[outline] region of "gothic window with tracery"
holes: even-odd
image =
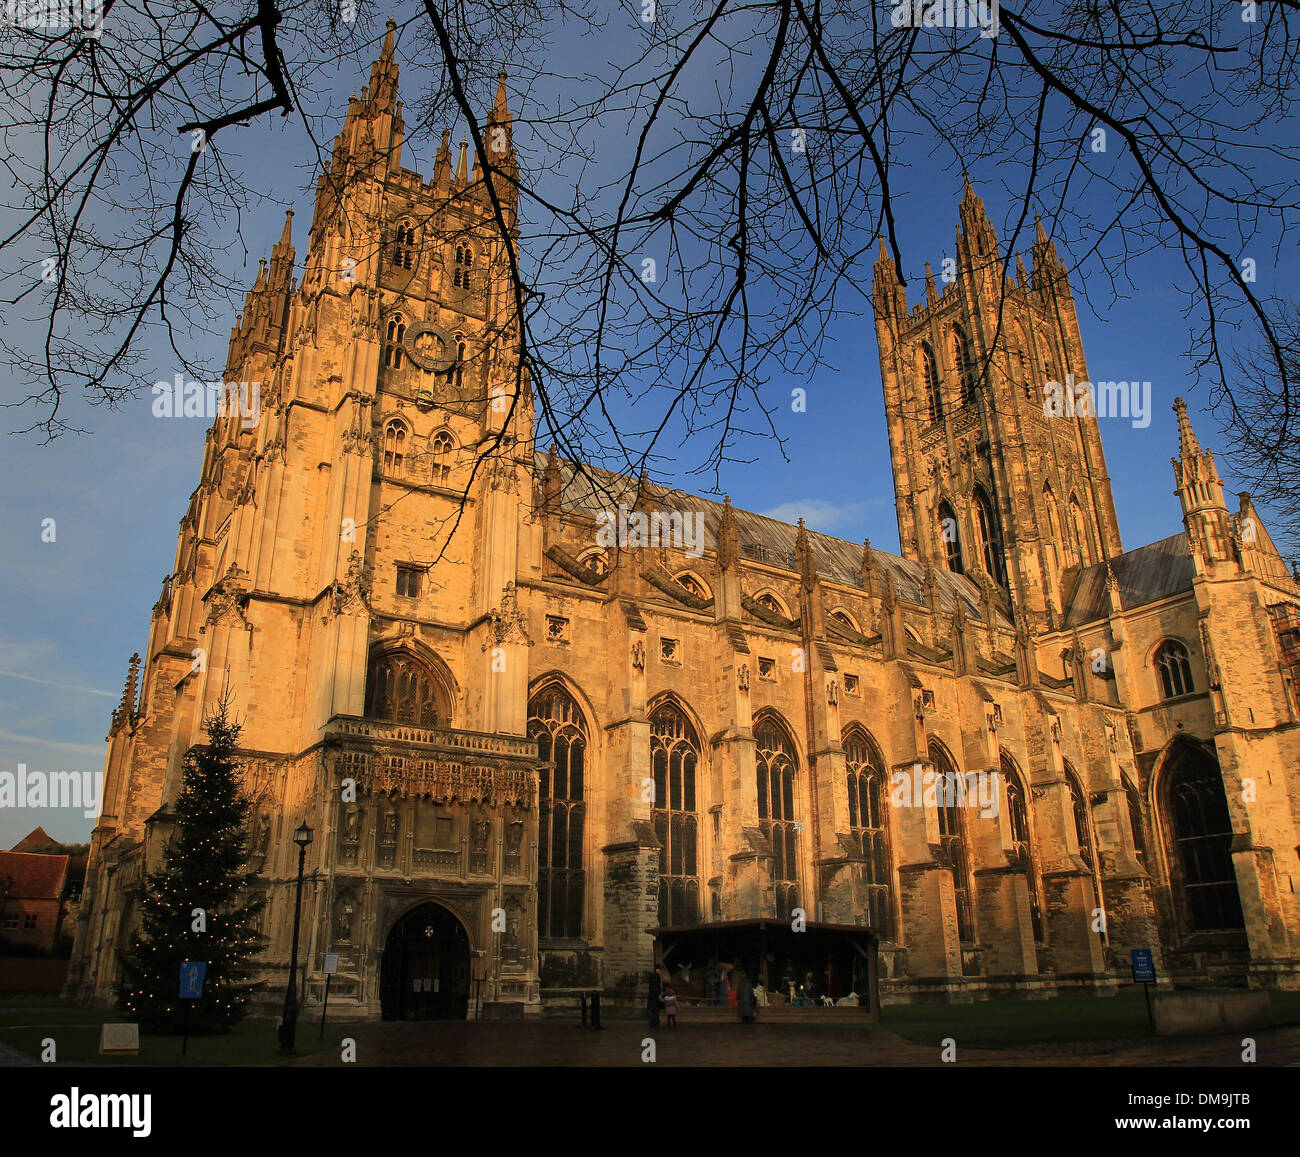
[[[921,368],[925,403],[928,420],[933,423],[942,419],[942,405],[936,361],[933,351],[928,343],[921,343]]]
[[[700,888],[698,866],[699,817],[697,812],[696,777],[700,748],[698,736],[683,712],[674,704],[665,704],[652,712],[650,751],[654,788],[652,819],[661,848],[659,858],[658,913],[660,927],[699,923],[700,917]]]
[[[404,422],[394,419],[384,427],[383,462],[385,470],[396,473],[402,471],[405,455],[405,450],[408,431]]]
[[[886,938],[892,937],[891,867],[884,803],[887,796],[887,783],[883,758],[875,744],[862,728],[855,726],[846,731],[844,741],[847,775],[850,832],[863,857],[863,881],[866,895],[868,924]]]
[[[451,472],[451,459],[457,445],[454,438],[447,430],[441,430],[434,434],[430,444],[431,461],[431,474],[433,482],[441,484],[449,480]]]
[[[584,848],[585,808],[585,758],[588,744],[585,721],[575,699],[558,684],[549,685],[531,699],[527,734],[538,741],[540,760],[538,871],[538,915],[539,935],[544,938],[572,939],[582,936],[585,892]]]
[[[960,405],[966,406],[975,400],[976,388],[974,359],[969,341],[962,327],[954,325],[952,331],[954,355],[954,362],[958,374]]]
[[[776,898],[776,919],[788,919],[793,909],[799,906],[798,829],[802,826],[796,818],[795,790],[798,765],[793,743],[784,727],[772,717],[763,717],[755,728],[758,808],[759,826],[771,844],[773,856],[772,876]]]
[[[366,717],[429,727],[439,726],[438,684],[431,668],[417,656],[402,652],[381,652],[372,658],[367,685]]]
[[[1092,874],[1096,907],[1102,904],[1101,881],[1087,797],[1081,783],[1072,767],[1067,763],[1064,770],[1069,792],[1075,832],[1080,856]],[[1107,943],[1107,933],[1103,922],[1098,931],[1103,943]]]
[[[384,365],[390,368],[400,368],[402,364],[403,351],[402,344],[405,338],[406,324],[401,314],[392,316],[388,323],[386,333],[385,358]]]
[[[1049,541],[1064,546],[1061,530],[1061,524],[1058,504],[1050,484],[1045,484],[1043,492],[1044,503],[1046,510],[1046,516],[1048,525]]]
[[[454,381],[458,392],[462,386],[466,353],[466,344],[463,333],[456,333],[453,339],[456,345],[457,353],[454,371]]]
[[[1123,784],[1133,841],[1135,854],[1142,863],[1146,863],[1146,844],[1145,827],[1142,815],[1141,802],[1138,792],[1126,778]]]
[[[960,538],[959,526],[953,509],[947,501],[943,499],[938,506],[939,533],[944,547],[947,568],[952,572],[958,574],[964,574],[964,566]]]
[[[1070,515],[1079,562],[1083,565],[1088,565],[1091,561],[1091,553],[1085,518],[1081,507],[1076,496],[1071,495],[1069,502]]]
[[[1040,882],[1034,856],[1028,812],[1028,803],[1024,785],[1017,770],[1005,751],[1001,755],[1001,773],[1013,846],[1024,868],[1029,901],[1031,922],[1035,942],[1043,942],[1043,928],[1041,912]]]
[[[471,288],[471,272],[474,259],[472,249],[468,244],[455,246],[455,265],[453,283],[455,287],[467,290]]]
[[[683,573],[675,578],[678,585],[697,598],[704,599],[708,597],[702,582],[689,573]]]
[[[957,772],[946,752],[933,743],[928,750],[934,767],[940,843],[952,867],[958,933],[961,941],[973,940],[973,921],[969,865],[961,807],[962,795],[956,780]]]
[[[1162,643],[1155,655],[1155,665],[1160,677],[1163,695],[1166,699],[1192,693],[1194,689],[1188,650],[1183,644],[1170,638]]]
[[[982,488],[976,487],[973,500],[976,527],[979,537],[985,571],[1000,585],[1004,585],[1006,580],[1001,541],[996,518],[990,502]]]
[[[1175,764],[1167,780],[1164,793],[1173,853],[1173,882],[1191,931],[1233,931],[1245,927],[1231,850],[1233,839],[1232,821],[1218,763],[1199,751],[1184,749],[1174,753]]]
[[[401,222],[397,228],[393,252],[393,263],[394,267],[411,270],[413,261],[413,250],[415,242],[415,234],[413,226],[408,222]]]

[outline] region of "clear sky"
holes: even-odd
[[[151,414],[148,385],[174,372],[160,359],[162,370],[141,381],[142,396],[115,411],[74,404],[74,416],[91,432],[42,445],[31,435],[0,439],[0,545],[0,773],[18,768],[101,773],[109,716],[121,693],[129,655],[145,647],[152,606],[173,561],[178,523],[198,478],[206,426],[201,419],[156,420]],[[846,318],[830,332],[829,369],[806,381],[773,382],[770,391],[789,461],[771,446],[752,465],[727,467],[721,481],[736,505],[791,520],[803,515],[810,528],[897,552],[892,486],[874,330],[865,300],[859,318]],[[1178,449],[1172,399],[1185,396],[1203,446],[1218,448],[1217,428],[1204,411],[1205,393],[1185,356],[1188,329],[1178,285],[1185,272],[1175,255],[1159,252],[1132,263],[1128,271],[1139,290],[1128,299],[1088,301],[1085,269],[1072,278],[1092,378],[1151,381],[1154,413],[1148,429],[1118,418],[1103,421],[1103,436],[1125,547],[1132,548],[1182,530],[1169,459]],[[250,282],[282,227],[284,203],[296,205],[294,236],[300,270],[310,215],[309,146],[293,119],[247,131],[237,142],[250,188],[266,191],[280,203],[263,202],[243,225],[249,256],[229,253],[226,267]],[[951,256],[961,177],[937,168],[919,173],[895,204],[910,302],[919,301],[923,263]],[[92,823],[78,811],[0,810],[0,848],[7,848],[39,823],[60,840],[87,839]],[[366,77],[350,62],[315,79],[332,93],[340,122],[349,92],[359,90]],[[1009,206],[995,170],[971,174],[1001,235]],[[403,164],[430,175],[436,139],[412,141]],[[1261,262],[1261,290],[1286,291],[1273,267]],[[794,413],[786,400],[794,385],[807,388],[807,412]],[[225,335],[218,333],[206,352],[219,363],[224,356]],[[416,87],[410,62],[403,60],[404,96]],[[56,540],[42,542],[42,522],[55,518]],[[528,110],[524,107],[516,136],[526,145]],[[687,477],[662,477],[686,488],[699,488]],[[1221,461],[1230,496],[1238,488]]]

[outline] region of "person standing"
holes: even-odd
[[[737,1005],[742,1023],[754,1023],[756,1008],[756,1000],[754,987],[745,970],[741,969],[737,971],[736,985]]]
[[[672,984],[664,986],[663,995],[664,1010],[668,1028],[676,1028],[676,1019],[679,1008],[677,996]]]

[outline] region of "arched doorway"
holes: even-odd
[[[470,982],[470,954],[468,937],[461,923],[442,905],[429,902],[420,905],[398,920],[388,934],[381,965],[381,1004],[383,1020],[465,1019],[467,1013]]]

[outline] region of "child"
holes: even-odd
[[[669,984],[663,988],[662,997],[668,1027],[675,1027],[678,1010],[678,1000],[674,988]]]

